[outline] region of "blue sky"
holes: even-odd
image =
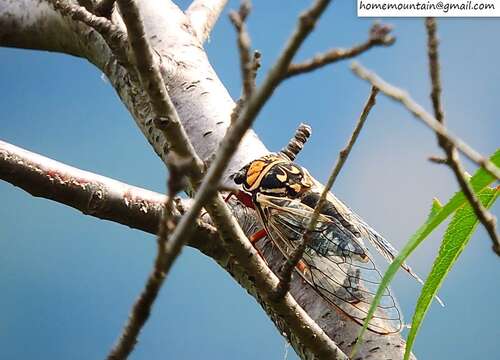
[[[155,252],[154,237],[116,224],[97,220],[50,201],[35,198],[0,181],[0,310],[0,348],[5,359],[51,358],[56,359],[102,359],[116,339],[151,267]],[[2,110],[1,139],[72,165],[159,192],[164,191],[165,171],[114,92],[90,63],[74,57],[50,53],[0,48],[0,106]],[[189,247],[176,263],[131,359],[171,358],[178,359],[212,358],[225,359],[283,358],[286,344],[253,299],[212,261]],[[427,215],[433,196],[444,201],[458,188],[448,168],[428,163],[427,156],[439,153],[433,134],[399,106],[381,95],[333,191],[399,249]],[[325,181],[339,149],[343,146],[369,92],[369,86],[351,74],[347,61],[286,81],[263,110],[254,127],[270,150],[281,149],[301,121],[312,125],[314,134],[298,160],[318,179]],[[498,117],[500,74],[498,69],[500,21],[493,19],[439,19],[444,105],[448,126],[479,151],[490,155],[499,144],[500,124]],[[498,259],[490,250],[490,240],[480,227],[441,290],[447,308],[432,307],[414,348],[420,359],[452,359],[491,358],[500,334]],[[422,18],[383,20],[394,25],[397,41],[392,47],[373,49],[358,60],[395,84],[409,90],[415,99],[430,110],[425,31]],[[262,75],[275,59],[295,23],[296,15],[310,3],[305,1],[290,2],[256,1],[248,23],[254,47],[263,53]],[[331,47],[346,47],[365,39],[372,20],[356,18],[354,1],[339,1],[333,4],[296,58],[303,59]],[[239,4],[233,0],[221,18],[206,47],[213,66],[235,99],[240,93],[240,74],[234,32],[225,14]],[[392,286],[409,321],[420,287],[402,273]],[[411,263],[423,276],[429,271],[440,237],[432,236],[412,258]]]

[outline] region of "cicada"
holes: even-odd
[[[315,291],[333,307],[359,324],[363,324],[382,277],[365,245],[366,240],[390,262],[397,254],[396,249],[330,192],[325,205],[320,210],[320,216],[301,260],[295,270]],[[250,162],[233,176],[235,183],[242,186],[243,192],[251,197],[251,202],[266,233],[286,259],[290,257],[301,241],[320,196],[323,187],[313,179],[306,169],[278,154],[270,154]],[[403,326],[402,316],[391,290],[387,287],[381,301],[368,325],[368,329],[378,334],[389,334],[399,332]],[[403,268],[421,282],[417,275],[404,263]]]

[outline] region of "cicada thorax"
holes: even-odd
[[[307,171],[298,165],[275,154],[271,154],[255,160],[251,162],[240,170],[234,177],[235,182],[242,185],[244,191],[248,192],[254,196],[259,193],[279,197],[297,198],[311,189],[313,183],[311,178]]]
[[[237,173],[234,178],[235,182],[242,185],[244,191],[249,192],[253,196],[254,203],[258,203],[257,194],[279,197],[285,197],[289,199],[298,199],[304,204],[314,210],[320,198],[321,189],[317,188],[316,184],[306,169],[278,155],[272,154],[255,160],[248,164]],[[326,216],[335,218],[345,227],[349,229],[354,235],[359,235],[358,231],[349,220],[342,204],[335,204],[328,198],[320,210],[320,213]]]

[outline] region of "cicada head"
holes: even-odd
[[[280,197],[296,198],[311,188],[313,184],[312,180],[307,171],[298,165],[275,154],[270,154],[254,160],[245,166],[232,177],[235,183],[242,186],[243,190],[250,193],[254,196],[258,193]]]

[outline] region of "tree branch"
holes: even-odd
[[[88,11],[85,7],[73,4],[66,0],[48,0],[57,12],[58,10],[62,15],[71,17],[74,20],[81,22],[97,31],[103,38],[121,64],[131,70],[127,52],[128,47],[127,40],[127,35],[111,22],[111,21],[104,17],[97,16]]]
[[[395,42],[395,38],[390,34],[392,27],[388,25],[378,23],[374,23],[370,29],[369,34],[369,39],[363,43],[359,44],[347,49],[340,48],[334,49],[328,51],[317,55],[312,58],[300,63],[295,63],[290,65],[284,77],[287,78],[305,73],[310,72],[322,67],[339,61],[357,56],[376,46],[390,46]]]
[[[71,54],[77,56],[83,56],[84,51],[78,38],[74,32],[75,28],[74,24],[68,23],[61,14],[55,11],[49,3],[43,0],[0,0],[0,46],[55,51]]]
[[[249,0],[247,0],[242,2],[238,12],[232,10],[229,15],[230,19],[237,31],[237,40],[240,57],[240,65],[242,77],[243,89],[242,100],[244,101],[250,98],[255,89],[255,68],[250,54],[251,48],[251,43],[249,35],[246,29],[245,21],[251,10],[251,5]]]
[[[475,194],[471,186],[465,176],[465,170],[459,160],[457,151],[453,143],[449,141],[446,137],[436,132],[439,144],[446,154],[447,158],[446,164],[451,168],[465,196],[469,202],[479,220],[483,225],[487,231],[493,243],[492,248],[495,253],[500,256],[500,241],[496,229],[496,219],[481,203]],[[444,125],[444,116],[441,103],[441,86],[438,45],[439,43],[436,33],[436,22],[434,18],[427,18],[425,22],[428,38],[428,53],[430,74],[432,86],[431,97],[433,105],[435,117],[438,122]]]
[[[379,89],[382,93],[405,106],[416,118],[420,120],[439,135],[445,138],[466,156],[471,160],[484,168],[493,176],[500,180],[500,169],[494,164],[471,147],[459,138],[450,133],[447,129],[430,114],[424,110],[422,106],[417,103],[404,91],[386,82],[376,74],[366,69],[356,62],[353,62],[351,66],[352,71],[360,78],[367,81]]]
[[[211,31],[217,21],[220,14],[227,3],[227,0],[194,0],[186,11],[186,15],[188,18],[199,42],[202,43],[208,39]]]

